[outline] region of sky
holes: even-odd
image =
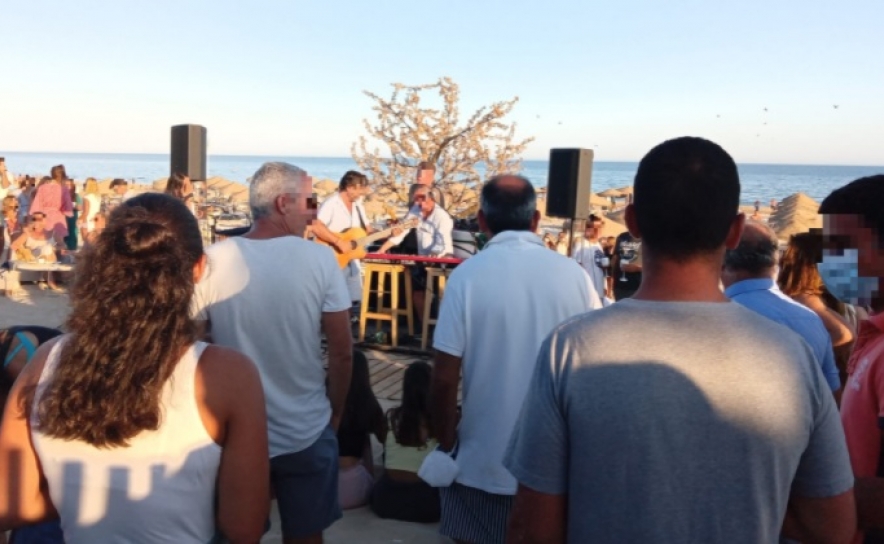
[[[362,90],[388,96],[394,82],[419,85],[448,75],[460,85],[462,117],[481,105],[519,96],[511,116],[519,136],[536,138],[523,157],[542,160],[554,146],[594,148],[596,160],[636,160],[662,140],[683,135],[704,136],[722,145],[739,162],[806,164],[884,165],[884,57],[879,35],[884,6],[882,0],[673,1],[645,0],[596,1],[454,0],[426,2],[391,0],[188,1],[6,0],[2,11],[3,31],[0,47],[0,151],[167,153],[170,125],[198,123],[208,128],[209,153],[302,156],[348,156],[373,105]]]

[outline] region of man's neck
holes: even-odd
[[[657,301],[710,302],[727,302],[728,300],[719,288],[721,254],[717,259],[712,255],[699,257],[684,261],[677,261],[654,258],[645,250],[643,261],[643,273],[640,287],[633,297],[639,300]]]
[[[291,233],[282,221],[276,220],[273,218],[263,218],[254,222],[250,231],[243,235],[244,238],[259,240],[265,240],[287,236],[295,236],[295,234]]]
[[[352,205],[353,201],[346,192],[339,192],[339,195],[341,199],[348,207]]]
[[[771,280],[774,278],[774,268],[768,268],[761,272],[757,273],[752,273],[745,271],[738,271],[727,269],[725,269],[721,276],[722,282],[726,288],[743,281],[760,279]]]

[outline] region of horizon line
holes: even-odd
[[[137,152],[117,151],[109,152],[87,151],[28,151],[7,149],[9,150],[0,150],[0,157],[7,153],[30,154],[53,154],[92,155],[153,155],[170,156],[171,152]],[[353,156],[329,155],[309,155],[263,154],[221,153],[207,153],[207,157],[244,157],[267,158],[281,157],[294,158],[321,159],[342,159],[353,160]],[[861,164],[831,163],[768,162],[744,162],[734,161],[739,165],[782,166],[824,166],[847,167],[873,167],[884,168],[884,164],[865,163]],[[604,163],[638,163],[642,159],[610,159],[600,160],[594,159],[593,162]],[[523,157],[521,161],[549,162],[549,157],[535,158]]]

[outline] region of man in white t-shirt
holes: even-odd
[[[599,241],[600,232],[605,222],[598,216],[591,214],[585,225],[585,233],[578,248],[574,252],[573,257],[589,275],[597,292],[601,296],[608,296],[606,268],[608,264],[604,251]]]
[[[508,515],[518,483],[503,465],[503,454],[528,388],[540,345],[553,328],[566,319],[601,306],[599,298],[587,275],[575,261],[548,250],[535,233],[540,218],[533,186],[523,177],[507,175],[492,179],[483,187],[478,221],[481,229],[491,238],[482,250],[455,269],[447,284],[434,337],[435,359],[432,389],[432,418],[441,449],[451,451],[457,442],[456,461],[460,471],[454,484],[441,490],[442,515],[440,533],[461,542],[503,543]],[[461,370],[463,374],[463,417],[457,423],[457,393]]]
[[[370,189],[366,176],[356,171],[347,171],[340,181],[338,191],[326,199],[319,208],[317,219],[313,222],[311,229],[316,237],[334,246],[339,252],[344,253],[351,250],[350,243],[342,239],[340,234],[350,228],[361,228],[370,234],[373,230],[369,224],[362,201]],[[349,290],[351,300],[354,304],[362,300],[362,274],[359,260],[353,260],[342,270]]]
[[[285,542],[321,542],[321,532],[341,516],[337,492],[338,465],[336,432],[348,393],[352,363],[352,345],[349,318],[350,299],[347,288],[331,249],[299,237],[316,216],[316,206],[310,179],[304,171],[287,163],[273,162],[264,164],[252,178],[249,195],[254,227],[246,235],[229,239],[208,247],[208,273],[196,288],[194,303],[197,319],[205,322],[213,342],[247,353],[259,369],[266,398],[271,462],[271,481],[280,511]],[[328,342],[328,374],[323,367],[320,337],[324,331]]]

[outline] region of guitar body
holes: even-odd
[[[315,241],[321,244],[329,246],[335,251],[337,260],[341,269],[346,268],[352,260],[357,260],[363,258],[367,253],[366,249],[361,245],[356,242],[368,236],[367,232],[363,229],[358,227],[353,227],[339,233],[340,238],[345,241],[350,243],[352,250],[343,253],[335,246],[327,243],[317,238]]]
[[[416,227],[419,223],[418,219],[414,218],[392,228],[377,232],[370,235],[362,228],[358,227],[352,227],[336,234],[343,240],[349,243],[351,249],[345,252],[341,252],[336,246],[327,243],[316,237],[314,241],[330,247],[335,251],[337,260],[341,269],[346,268],[352,260],[362,259],[367,253],[366,247],[370,244],[376,241],[390,236],[394,230],[400,229],[405,230]]]

